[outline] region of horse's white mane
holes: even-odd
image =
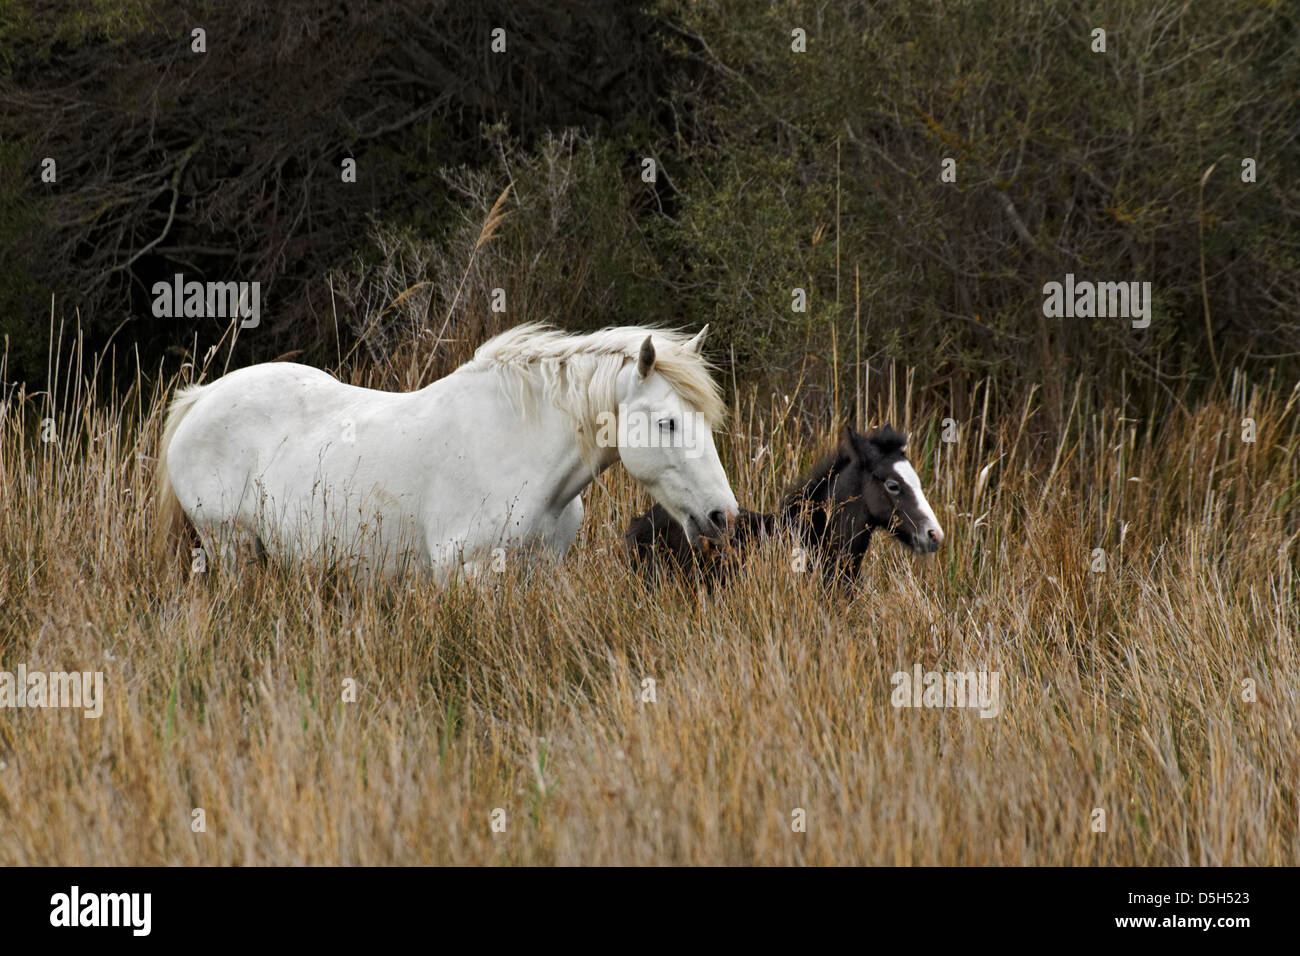
[[[655,368],[686,403],[702,414],[711,428],[721,423],[727,410],[709,364],[687,344],[693,336],[676,330],[639,326],[612,327],[588,334],[569,334],[538,323],[528,323],[510,329],[481,344],[466,368],[495,368],[507,373],[518,391],[510,390],[525,412],[533,406],[535,388],[578,422],[584,451],[594,451],[596,417],[603,411],[617,411],[616,378],[625,364],[636,361],[645,338],[651,335],[656,355]]]

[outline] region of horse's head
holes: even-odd
[[[618,380],[619,414],[618,454],[625,467],[682,526],[692,547],[698,544],[700,537],[720,539],[735,520],[739,508],[715,447],[710,417],[717,417],[722,405],[700,353],[706,328],[687,342],[664,340],[662,354],[656,352],[653,335],[644,340],[636,362],[625,365]]]
[[[864,435],[845,425],[840,438],[840,454],[850,462],[835,484],[834,493],[840,507],[861,508],[866,525],[887,530],[904,545],[920,555],[937,551],[943,540],[943,531],[923,492],[917,475],[905,453],[906,437],[888,425]]]

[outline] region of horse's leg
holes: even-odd
[[[830,554],[826,567],[825,582],[835,590],[846,591],[852,588],[858,580],[866,548],[859,549],[856,542],[846,542],[841,538]]]
[[[865,549],[853,551],[849,556],[847,574],[849,581],[856,582],[859,576],[865,553]]]
[[[238,576],[245,565],[255,562],[259,556],[259,542],[256,534],[231,519],[214,524],[196,527],[204,553],[205,566],[214,562],[220,566],[223,572]]]
[[[430,539],[425,542],[431,571],[436,582],[441,586],[447,586],[458,579],[471,581],[481,578],[490,565],[491,557],[485,560],[478,557],[468,556],[474,553],[468,546],[468,536],[463,535],[451,538]]]
[[[871,526],[863,526],[855,534],[849,550],[849,576],[854,582],[858,579],[863,561],[869,547],[872,531]]]
[[[550,549],[558,558],[567,553],[575,540],[580,529],[584,518],[584,509],[579,495],[566,506],[556,520],[555,529],[549,540]]]
[[[446,586],[454,580],[460,570],[459,549],[452,549],[441,543],[429,543],[427,547],[429,562],[432,575],[440,586]]]
[[[472,584],[479,583],[484,581],[488,572],[489,563],[481,560],[470,560],[462,563],[460,570],[461,576],[464,581]]]
[[[852,584],[853,580],[851,561],[851,556],[847,555],[840,549],[836,548],[824,554],[823,574],[824,582],[829,589],[838,591],[846,588]]]

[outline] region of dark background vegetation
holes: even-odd
[[[51,321],[81,328],[88,343],[169,371],[221,339],[224,322],[153,318],[150,286],[168,276],[262,282],[262,326],[238,337],[235,364],[292,354],[331,368],[347,355],[381,357],[404,343],[459,356],[483,334],[531,318],[578,330],[614,323],[714,324],[714,357],[740,380],[779,387],[812,377],[823,388],[833,368],[847,391],[859,364],[896,359],[919,368],[919,386],[963,397],[972,379],[990,375],[1010,392],[1037,381],[1058,404],[1072,375],[1104,394],[1211,387],[1237,366],[1294,377],[1300,352],[1300,54],[1296,5],[1264,0],[1200,0],[1196,3],[952,2],[545,2],[153,2],[69,3],[10,0],[0,14],[0,328],[8,343],[7,378],[36,389],[45,380]],[[1041,286],[1069,271],[1082,279],[1152,281],[1156,306],[1149,330],[1118,319],[1044,319]],[[479,243],[480,227],[507,183],[514,183],[493,240]],[[507,289],[508,313],[493,316],[486,297],[494,286]],[[58,160],[58,184],[39,182],[43,156]],[[791,312],[792,287],[809,289],[809,311]],[[489,52],[490,31],[507,29],[507,54]],[[1089,51],[1093,27],[1107,29],[1108,53]],[[342,158],[357,159],[358,183],[340,182]],[[957,160],[958,183],[940,183],[942,158]],[[192,27],[206,28],[208,52],[190,52]],[[1241,182],[1242,157],[1258,161],[1258,183]],[[792,28],[807,30],[808,53],[791,52]],[[658,161],[657,183],[640,180],[642,158]]]

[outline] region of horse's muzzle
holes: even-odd
[[[690,519],[699,537],[715,542],[720,542],[730,535],[737,518],[736,514],[728,514],[718,508],[705,515],[691,515]]]

